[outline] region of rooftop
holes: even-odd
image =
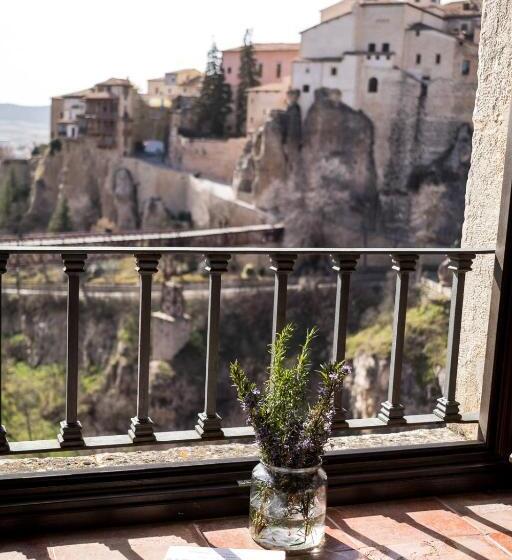
[[[254,51],[258,52],[279,51],[297,51],[301,48],[299,43],[254,43],[253,46]],[[243,46],[233,48],[224,50],[223,53],[234,52],[239,52],[243,50]]]
[[[102,82],[97,83],[96,86],[116,86],[129,87],[133,87],[133,85],[130,81],[129,79],[128,79],[111,78],[107,80]]]
[[[92,91],[92,90],[93,89],[89,88],[87,89],[81,90],[67,94],[61,96],[61,98],[82,98]]]

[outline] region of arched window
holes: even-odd
[[[378,92],[378,79],[374,77],[373,77],[369,79],[368,84],[368,92],[370,93],[374,93]]]

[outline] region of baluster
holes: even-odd
[[[465,280],[465,274],[470,271],[473,260],[476,255],[473,253],[461,253],[449,256],[449,263],[448,267],[453,273],[448,339],[446,365],[446,374],[443,390],[443,397],[438,399],[436,408],[433,411],[436,416],[448,422],[456,422],[460,420],[461,416],[459,412],[459,403],[455,400],[461,326]]]
[[[136,269],[139,274],[140,282],[139,327],[138,372],[137,399],[137,415],[131,419],[131,423],[128,433],[134,443],[155,441],[155,437],[152,420],[149,416],[149,370],[151,346],[151,310],[152,280],[153,276],[158,270],[160,254],[135,254]]]
[[[1,336],[2,316],[1,295],[2,277],[6,270],[7,263],[9,255],[5,253],[1,253],[0,256],[0,452],[5,452],[9,450],[9,445],[7,439],[6,429],[2,424],[2,402],[1,398],[2,376],[1,349]]]
[[[204,411],[198,414],[198,421],[195,428],[202,438],[222,438],[221,419],[217,412],[217,387],[220,339],[219,335],[220,323],[221,279],[222,273],[227,271],[230,254],[207,254],[205,270],[209,273],[209,297],[207,343],[206,373],[205,388],[205,398]]]
[[[292,272],[297,255],[289,253],[270,254],[271,265],[270,268],[275,274],[273,313],[272,338],[272,343],[274,343],[277,335],[286,325],[287,301],[287,297],[288,275]]]
[[[337,282],[335,316],[332,356],[332,361],[337,362],[345,360],[349,298],[351,275],[356,269],[357,263],[360,255],[355,253],[342,254],[332,255],[333,270],[337,273]],[[342,405],[343,395],[341,388],[339,392],[335,397],[335,402],[336,412],[333,421],[333,429],[340,429],[348,426],[346,420],[347,412]]]
[[[414,272],[418,256],[414,254],[392,254],[393,268],[397,273],[393,325],[393,335],[388,392],[388,400],[382,403],[378,418],[388,424],[399,424],[404,422],[404,407],[400,400],[403,354],[409,280],[410,273]]]
[[[80,275],[85,269],[86,254],[63,254],[64,271],[68,278],[67,317],[67,355],[66,378],[66,415],[65,420],[61,422],[61,430],[57,437],[61,447],[81,447],[85,445],[82,435],[82,427],[77,418],[79,374],[78,369],[79,347],[79,301]]]

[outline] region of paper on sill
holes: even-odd
[[[258,550],[246,549],[217,548],[201,547],[176,546],[171,546],[168,550],[165,560],[285,560],[285,552],[277,551]]]

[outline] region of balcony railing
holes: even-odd
[[[10,255],[61,255],[68,281],[66,392],[66,415],[54,440],[12,442],[8,440],[8,425],[0,429],[0,450],[1,454],[44,453],[71,449],[75,450],[199,442],[206,440],[249,440],[255,435],[250,427],[225,428],[217,411],[217,384],[219,372],[220,319],[222,275],[228,271],[231,257],[235,255],[269,255],[271,272],[275,275],[272,338],[286,325],[288,280],[298,259],[310,256],[323,256],[331,259],[333,274],[337,279],[335,308],[333,312],[333,360],[344,360],[347,332],[347,324],[351,277],[362,255],[389,256],[396,279],[390,373],[387,398],[376,417],[367,419],[351,419],[342,407],[342,394],[337,396],[337,414],[335,420],[335,434],[396,427],[413,429],[422,426],[442,425],[448,423],[477,423],[479,412],[461,414],[455,396],[465,277],[477,255],[494,254],[492,249],[463,250],[459,249],[315,249],[230,247],[220,248],[202,247],[89,247],[3,246],[0,250],[0,287],[2,275],[7,272]],[[135,417],[126,419],[127,432],[120,435],[84,437],[78,415],[79,357],[79,308],[80,276],[84,271],[88,255],[133,255],[140,280],[138,364],[138,381]],[[151,301],[153,276],[163,255],[196,255],[204,258],[209,279],[209,294],[204,402],[204,409],[198,412],[197,424],[194,429],[184,431],[156,432],[150,417],[149,396],[149,371],[151,344]],[[453,279],[447,348],[446,377],[442,396],[430,414],[407,415],[401,400],[401,386],[409,281],[421,255],[447,256]]]

